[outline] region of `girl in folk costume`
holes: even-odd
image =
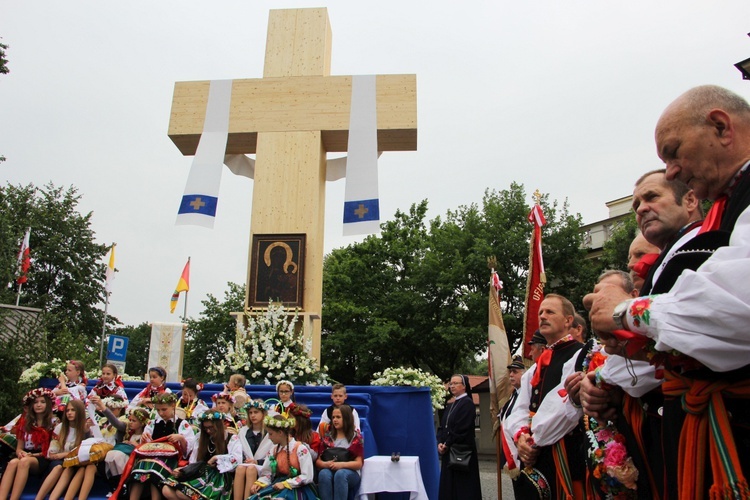
[[[62,468],[63,459],[72,451],[82,443],[83,439],[91,436],[87,428],[87,417],[84,402],[72,398],[65,407],[62,422],[57,425],[54,430],[55,439],[51,442],[48,452],[48,457],[51,461],[50,466],[51,470],[42,485],[36,497],[37,500],[43,500],[49,492],[49,500],[58,500],[66,490],[75,472],[77,471],[77,467]]]
[[[229,431],[235,434],[238,434],[240,428],[243,424],[243,422],[237,418],[234,407],[235,401],[234,397],[228,393],[223,392],[212,395],[213,406],[212,410],[227,414],[230,424]]]
[[[360,471],[364,462],[364,444],[361,434],[355,427],[352,410],[350,406],[344,404],[332,410],[330,430],[322,440],[321,453],[315,464],[319,469],[319,491],[321,500],[346,499],[358,490],[361,482]],[[338,454],[329,458],[328,454],[330,449],[336,449]]]
[[[147,426],[142,435],[140,446],[134,450],[135,457],[131,456],[129,463],[134,462],[129,475],[131,500],[138,500],[147,483],[150,487],[151,499],[157,499],[161,497],[159,484],[164,480],[171,476],[180,459],[188,459],[195,443],[195,433],[188,422],[175,416],[175,410],[177,399],[176,395],[168,393],[154,395],[151,402],[155,407],[158,414],[157,418]],[[161,446],[148,446],[154,441],[160,441],[155,445],[172,445],[167,447]],[[172,448],[178,453],[171,453]],[[127,466],[123,476],[128,472]]]
[[[55,396],[50,390],[38,388],[31,391],[24,396],[23,401],[24,411],[14,427],[17,442],[16,453],[17,458],[12,459],[8,464],[0,483],[0,498],[6,498],[19,499],[27,482],[29,472],[36,475],[45,473],[48,467],[47,455],[52,437],[52,409]]]
[[[69,399],[85,400],[86,396],[86,387],[87,381],[83,362],[76,360],[71,360],[67,363],[65,372],[58,377],[59,384],[52,391],[58,399],[57,404],[60,412]]]
[[[149,412],[142,408],[132,408],[127,411],[127,415],[124,420],[122,416],[118,417],[112,408],[107,405],[107,401],[91,395],[89,399],[91,403],[96,405],[97,410],[105,415],[110,427],[116,430],[114,442],[115,447],[107,453],[104,463],[106,477],[114,490],[119,482],[122,473],[134,448],[139,444],[143,431],[149,420]],[[85,493],[85,484],[81,488]],[[84,484],[89,479],[85,477]]]
[[[4,426],[0,427],[0,476],[1,476],[10,460],[12,459],[17,447],[17,440],[15,434],[15,428],[22,414],[20,414]]]
[[[295,425],[295,419],[281,414],[272,416],[265,416],[264,422],[270,438],[274,445],[266,457],[260,472],[259,479],[249,488],[252,495],[248,500],[258,500],[262,498],[287,499],[287,500],[318,499],[313,482],[313,462],[308,448],[290,436],[290,431]]]
[[[274,410],[278,413],[287,414],[289,405],[295,402],[294,386],[292,382],[285,380],[281,380],[276,385],[276,391],[280,403],[275,406]]]
[[[263,400],[257,399],[250,401],[244,405],[248,417],[246,426],[242,427],[239,432],[244,458],[243,463],[238,466],[235,472],[234,487],[234,500],[243,500],[250,496],[250,489],[258,477],[259,472],[266,456],[273,446],[263,422],[268,410]]]
[[[124,386],[119,375],[117,366],[112,363],[106,363],[101,370],[101,375],[99,380],[89,393],[89,396],[96,395],[101,398],[105,398],[116,395],[122,399],[127,403],[128,399]]]
[[[90,404],[95,405],[96,409],[105,416],[98,418],[98,423],[102,436],[107,443],[114,445],[123,437],[118,426],[125,428],[128,421],[126,415],[121,415],[129,403],[116,394],[102,399],[95,394],[90,394],[88,398]],[[65,496],[66,500],[72,500],[77,496],[78,500],[87,500],[93,487],[97,471],[97,464],[92,463],[76,467]],[[108,415],[112,417],[112,421],[109,420]],[[117,426],[111,422],[117,422]]]
[[[149,385],[145,388],[135,397],[133,399],[130,405],[132,407],[137,407],[141,406],[149,408],[153,408],[154,406],[152,400],[156,395],[166,393],[171,393],[171,391],[166,385],[166,370],[162,367],[157,366],[149,368]]]
[[[181,382],[182,391],[176,407],[176,412],[179,418],[187,419],[193,425],[197,425],[199,416],[204,412],[208,410],[208,406],[198,397],[205,384],[198,382],[191,378],[187,378]]]
[[[102,416],[97,419],[102,435],[105,441],[113,445],[117,443],[117,439],[118,427],[112,424],[105,412],[107,409],[124,428],[128,420],[125,411],[128,406],[128,401],[123,399],[117,395],[101,398],[95,394],[89,396],[88,400],[90,404],[94,404],[98,411]]]
[[[295,418],[296,424],[290,434],[298,441],[307,445],[311,452],[313,461],[317,460],[321,446],[321,438],[318,432],[312,430],[311,418],[312,412],[304,405],[294,403],[288,407],[290,415]]]
[[[229,500],[232,495],[232,486],[233,474],[236,468],[242,461],[242,446],[238,435],[229,433],[225,425],[227,417],[224,413],[213,411],[206,411],[199,417],[200,425],[200,436],[198,446],[194,448],[190,458],[190,464],[205,463],[205,467],[197,478],[182,478],[182,471],[189,469],[176,469],[173,477],[166,480],[162,489],[162,493],[166,499],[188,500],[200,498],[211,500]]]

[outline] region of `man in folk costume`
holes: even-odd
[[[658,121],[655,134],[658,154],[666,164],[666,178],[686,182],[699,199],[707,198],[715,201],[699,234],[680,250],[685,253],[715,249],[697,270],[684,269],[670,289],[661,293],[655,286],[649,295],[629,300],[613,287],[602,287],[585,298],[594,330],[613,333],[631,343],[640,343],[665,366],[662,390],[665,394],[663,450],[678,450],[676,464],[671,456],[665,456],[668,485],[675,476],[677,486],[670,493],[681,498],[702,498],[709,492],[714,497],[749,498],[747,476],[750,471],[750,431],[746,425],[750,418],[750,334],[747,326],[750,321],[750,214],[750,105],[736,94],[717,86],[703,86],[689,90],[668,106]]]
[[[507,418],[511,413],[515,405],[519,392],[522,377],[526,369],[521,355],[514,356],[511,364],[507,366],[510,384],[514,388],[508,400],[503,406],[498,414],[498,418],[502,427]],[[512,454],[513,462],[518,455],[511,437],[506,434],[502,428],[500,437],[505,439],[507,448],[501,457],[500,467],[505,466],[509,461],[506,453]]]
[[[658,443],[661,438],[663,403],[661,388],[662,379],[657,377],[656,367],[648,361],[617,356],[608,359],[597,375],[597,387],[589,377],[581,382],[586,399],[586,413],[601,419],[607,411],[618,412],[617,428],[630,442],[638,444],[630,447],[639,472],[639,492],[651,491],[653,497],[664,497],[664,455],[677,452],[677,450],[661,450],[661,446],[647,446],[647,443]],[[648,294],[655,288],[668,291],[684,268],[696,269],[705,259],[704,253],[683,250],[699,232],[703,216],[700,204],[693,191],[680,180],[666,181],[664,169],[649,172],[640,177],[636,183],[633,195],[633,206],[639,228],[647,242],[658,247],[661,253],[646,263],[638,265],[640,272],[645,272],[641,293]],[[622,349],[622,344],[604,334],[606,350],[617,355]],[[610,394],[616,387],[625,391],[624,396],[615,398],[622,403],[615,408],[610,402]],[[631,287],[622,287],[633,297],[639,295],[630,293]]]
[[[508,432],[513,436],[523,468],[522,476],[514,483],[514,490],[517,498],[535,498],[542,494],[540,490],[548,488],[556,498],[565,497],[581,498],[584,466],[579,459],[575,463],[570,459],[573,451],[582,445],[582,433],[576,428],[583,411],[567,403],[567,394],[563,386],[562,374],[567,371],[565,365],[573,362],[582,344],[574,340],[569,332],[575,315],[573,304],[563,296],[548,293],[539,308],[539,330],[547,342],[546,348],[535,364],[524,374],[515,407],[506,421]]]

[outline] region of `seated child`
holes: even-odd
[[[232,489],[232,482],[235,469],[242,461],[242,448],[238,434],[229,434],[225,425],[226,414],[214,411],[206,411],[199,417],[200,431],[198,444],[191,455],[189,463],[205,462],[206,466],[198,477],[188,478],[183,478],[182,468],[176,469],[173,477],[166,479],[162,488],[163,495],[169,499],[188,500],[201,498],[206,499],[227,500],[231,497]]]
[[[124,385],[121,380],[119,375],[117,366],[108,362],[102,367],[100,379],[92,389],[89,394],[89,396],[96,395],[101,398],[105,398],[116,395],[123,399],[127,404],[128,398],[124,389]]]
[[[250,399],[245,389],[246,381],[246,377],[241,374],[234,374],[230,376],[228,383],[225,386],[224,392],[229,392],[235,399],[235,403],[234,405],[236,410],[242,409],[247,401]]]
[[[244,460],[238,467],[235,473],[234,486],[234,500],[243,500],[250,496],[250,489],[258,477],[259,472],[262,467],[265,457],[273,445],[263,423],[267,410],[264,401],[260,399],[248,401],[245,406],[247,413],[247,424],[240,429],[239,435],[242,445]]]
[[[198,397],[205,384],[195,381],[192,377],[181,381],[182,391],[176,407],[176,412],[179,417],[187,420],[196,427],[198,423],[198,416],[209,409],[202,399]]]
[[[195,434],[190,424],[186,421],[176,417],[175,412],[177,397],[171,393],[162,393],[152,396],[151,401],[158,414],[155,420],[148,425],[142,434],[141,443],[134,451],[136,455],[132,469],[127,480],[131,483],[130,498],[136,500],[140,498],[146,484],[150,486],[151,498],[160,498],[160,483],[171,476],[178,463],[180,458],[187,459],[192,451],[195,443]],[[148,444],[157,440],[171,444],[178,451],[177,455],[167,456],[161,451],[154,452]]]
[[[330,425],[332,413],[333,409],[340,406],[345,403],[347,397],[346,385],[338,383],[332,386],[332,392],[331,397],[333,404],[326,409],[321,416],[318,428],[318,432],[322,437],[328,432]],[[352,408],[355,429],[361,431],[359,418],[356,409]]]
[[[301,499],[318,500],[313,480],[313,462],[308,448],[290,436],[290,430],[295,424],[294,418],[280,414],[272,417],[266,415],[264,422],[271,441],[274,445],[267,455],[261,470],[259,478],[250,489],[252,495],[248,500],[257,500],[263,498],[273,498],[293,500]]]
[[[245,424],[236,416],[233,395],[223,392],[212,395],[213,406],[212,410],[227,414],[229,421],[229,433],[238,434],[240,428]]]
[[[165,369],[160,366],[156,366],[149,368],[149,385],[145,388],[137,395],[133,399],[130,404],[131,407],[138,407],[142,406],[151,409],[154,407],[152,400],[156,395],[164,393],[171,393],[171,389],[166,386],[166,380],[167,374]]]
[[[288,408],[294,401],[295,403],[294,386],[292,382],[285,380],[281,380],[276,385],[276,391],[280,403],[273,408],[276,413],[284,414],[288,413]]]

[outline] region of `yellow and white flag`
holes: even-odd
[[[105,289],[106,293],[111,293],[112,284],[115,278],[115,269],[114,265],[115,259],[115,248],[116,244],[112,244],[108,265],[106,269],[106,274]]]

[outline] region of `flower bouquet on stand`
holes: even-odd
[[[427,373],[417,368],[408,368],[400,367],[396,368],[388,368],[383,371],[373,374],[372,386],[397,386],[426,387],[430,388],[432,406],[434,411],[443,409],[448,396],[448,392],[443,383],[437,376]]]

